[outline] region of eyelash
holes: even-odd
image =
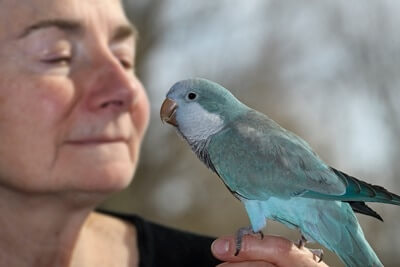
[[[133,64],[128,60],[123,59],[119,59],[119,61],[122,67],[125,69],[129,70],[133,68]]]
[[[61,56],[63,57],[58,57],[47,59],[40,60],[43,62],[43,63],[51,65],[66,65],[70,64],[71,60],[71,57],[69,56]],[[133,68],[133,64],[129,61],[124,59],[119,59],[119,61],[122,67],[125,69],[129,70]]]

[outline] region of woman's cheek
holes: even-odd
[[[150,106],[149,101],[144,89],[139,92],[137,97],[138,97],[137,101],[135,101],[135,105],[133,106],[132,113],[133,126],[137,131],[140,138],[142,138],[145,133],[149,123],[150,113]]]
[[[43,109],[42,112],[48,115],[53,117],[53,120],[61,121],[67,117],[75,103],[77,95],[76,89],[74,89],[73,85],[70,79],[63,77],[45,77],[40,81],[36,83],[36,89],[38,92],[37,97],[37,101],[41,103],[40,108]]]

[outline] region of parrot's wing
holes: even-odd
[[[356,178],[338,170],[331,168],[332,171],[345,183],[346,187],[346,192],[339,196],[323,194],[311,191],[307,192],[303,195],[305,197],[338,200],[349,202],[352,207],[354,211],[370,215],[379,219],[382,220],[379,215],[368,207],[362,202],[378,202],[397,205],[400,205],[400,196],[389,191],[382,186],[370,184],[364,181],[362,181]]]
[[[310,191],[325,195],[342,195],[346,192],[345,184],[311,149],[307,143],[292,133],[284,129],[264,115],[256,111],[252,111],[239,118],[212,137],[207,149],[213,165],[216,171],[223,180],[230,190],[248,199],[265,199],[271,196],[284,197],[298,196]]]

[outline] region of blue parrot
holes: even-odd
[[[323,161],[318,156],[305,141],[293,133],[283,128],[267,116],[243,104],[226,89],[218,84],[205,79],[196,78],[178,82],[171,87],[161,108],[160,115],[163,121],[175,126],[179,135],[184,139],[202,162],[220,177],[228,189],[243,203],[251,223],[249,231],[239,229],[237,237],[237,253],[239,253],[242,236],[251,232],[258,233],[265,227],[268,219],[277,221],[291,228],[298,228],[302,234],[298,246],[303,246],[308,241],[316,241],[335,253],[348,266],[383,266],[375,253],[366,240],[354,212],[358,212],[382,220],[378,214],[365,204],[365,202],[377,202],[400,205],[400,196],[390,192],[383,187],[367,183],[329,166]]]

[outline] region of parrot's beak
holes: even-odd
[[[177,106],[176,102],[168,98],[166,98],[163,103],[160,110],[160,116],[162,121],[165,122],[166,122],[176,127],[178,126],[178,124],[176,120],[176,110]]]

